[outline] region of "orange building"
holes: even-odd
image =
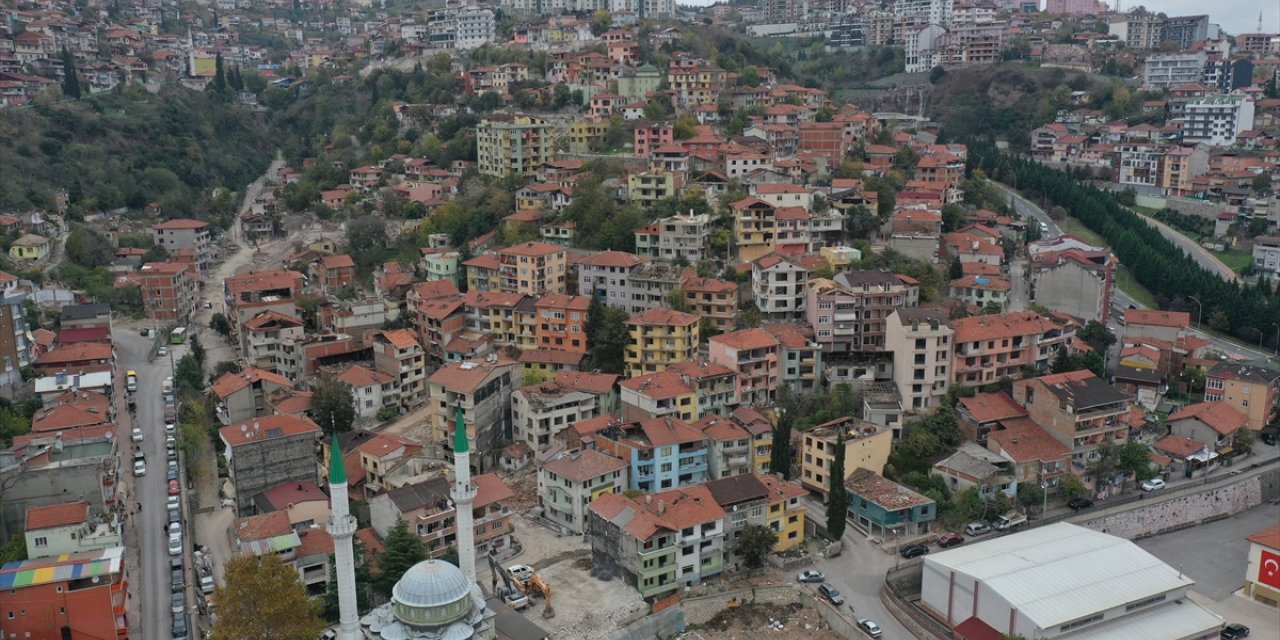
[[[196,282],[194,276],[194,265],[174,262],[161,262],[144,264],[139,273],[139,285],[144,305],[155,321],[187,323],[196,307]]]
[[[123,562],[123,546],[106,549],[42,558],[6,564],[0,571],[0,628],[4,638],[65,638],[76,640],[126,639],[130,635],[126,610],[128,583]]]
[[[585,327],[590,300],[588,296],[575,296],[560,294],[548,294],[536,301],[537,323],[535,332],[538,349],[550,349],[586,354],[588,347]]]

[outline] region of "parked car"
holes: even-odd
[[[939,547],[944,548],[948,548],[962,544],[965,542],[965,538],[961,535],[949,532],[942,535],[937,541]]]
[[[148,328],[144,328],[140,329],[140,335],[144,337],[148,337],[150,334],[150,329]]]
[[[837,606],[843,605],[845,601],[843,597],[835,587],[828,583],[821,583],[818,588],[819,593],[833,604]]]
[[[131,434],[131,440],[136,443],[144,441],[144,435],[142,430],[138,427],[133,427]]]
[[[1259,435],[1259,439],[1264,443],[1268,445],[1275,446],[1280,442],[1280,427],[1267,427],[1262,430]]]
[[[1067,506],[1073,510],[1077,511],[1093,507],[1094,505],[1093,501],[1082,497],[1071,498],[1067,503]]]
[[[1145,480],[1140,485],[1142,491],[1156,491],[1165,488],[1166,485],[1164,480],[1157,478]]]
[[[183,547],[181,535],[170,535],[168,541],[168,552],[170,556],[180,555],[183,551]]]
[[[965,535],[972,537],[988,534],[992,531],[990,525],[985,522],[976,521],[970,523],[965,526],[964,531]]]
[[[145,452],[140,449],[134,449],[133,455],[133,459],[135,462],[140,461],[145,461]]]
[[[180,509],[180,500],[179,496],[175,495],[168,495],[166,504],[168,509]]]
[[[175,640],[179,638],[186,638],[188,633],[187,621],[185,613],[173,615],[172,631],[172,635]]]
[[[201,593],[207,595],[213,593],[215,587],[214,578],[211,576],[202,576],[199,581],[199,585]]]
[[[168,523],[176,523],[181,521],[181,514],[179,509],[175,508],[171,508],[167,510],[168,512]]]
[[[180,568],[171,570],[171,591],[179,592],[183,590],[185,584],[184,581],[184,571]]]
[[[181,535],[182,531],[181,522],[171,522],[168,526],[168,532],[170,536]]]
[[[171,612],[175,615],[179,615],[185,612],[186,601],[185,592],[177,592],[172,593],[171,602]]]
[[[825,576],[821,571],[813,570],[805,570],[797,573],[797,581],[803,583],[818,582],[822,582],[825,580]]]
[[[176,481],[178,478],[178,471],[174,468],[168,468],[166,472],[166,479],[169,481]]]
[[[179,495],[181,490],[178,482],[175,478],[174,480],[168,480],[168,495]]]
[[[164,431],[166,435],[175,435],[176,431],[176,425],[171,422],[167,422],[164,427]]]
[[[136,478],[137,477],[145,476],[146,471],[145,460],[139,459],[134,461],[133,474]]]
[[[1220,635],[1220,640],[1236,640],[1248,637],[1250,633],[1250,629],[1245,625],[1238,623],[1231,623],[1222,628]]]
[[[882,633],[881,630],[873,620],[862,618],[857,620],[857,627],[872,638],[880,638]]]
[[[531,566],[520,564],[509,566],[508,571],[513,578],[522,582],[526,581],[532,578],[535,573],[535,571]]]
[[[901,548],[899,552],[902,557],[908,559],[919,557],[928,553],[928,548],[921,544],[910,544]]]
[[[163,345],[159,347],[157,354],[159,356],[167,356],[169,351],[167,346]]]

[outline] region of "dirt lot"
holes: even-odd
[[[748,604],[742,607],[725,610],[700,627],[687,631],[678,637],[684,640],[755,640],[759,638],[803,638],[807,640],[842,640],[828,626],[815,610],[798,603],[780,605],[766,604]]]
[[[537,598],[526,612],[529,618],[558,640],[592,640],[600,637],[603,632],[619,629],[622,622],[634,619],[638,613],[648,608],[637,592],[620,579],[604,582],[589,575],[590,562],[589,557],[560,561],[538,571],[552,588],[552,601],[556,616],[550,619],[542,618],[545,603]]]

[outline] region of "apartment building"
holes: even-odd
[[[768,202],[753,196],[730,204],[734,217],[734,237],[738,260],[743,261],[754,261],[767,255],[775,250],[777,228],[776,207]]]
[[[1260,367],[1233,363],[1224,361],[1214,365],[1206,372],[1204,402],[1222,401],[1248,416],[1248,427],[1255,432],[1276,420],[1280,412],[1280,372]]]
[[[716,479],[751,473],[752,469],[751,443],[752,437],[748,431],[733,420],[717,414],[710,414],[691,424],[693,427],[703,432],[708,448],[709,478]]]
[[[208,272],[212,264],[213,257],[211,247],[211,229],[209,223],[190,219],[175,219],[162,222],[152,228],[154,241],[157,246],[162,247],[171,255],[183,250],[190,250],[195,254],[197,271],[193,276]]]
[[[535,302],[537,328],[535,332],[536,340],[536,348],[565,351],[585,354],[588,350],[587,336],[585,330],[590,299],[585,296],[573,296],[561,294],[549,294],[541,297]]]
[[[511,393],[511,403],[512,441],[525,443],[538,455],[545,453],[554,445],[553,439],[557,433],[575,423],[598,415],[599,409],[596,395],[567,388],[554,381],[549,381],[523,387]]]
[[[667,307],[670,296],[696,273],[692,266],[682,266],[672,262],[655,261],[643,264],[632,270],[627,280],[628,290],[628,311],[633,314],[638,314],[648,310]]]
[[[300,272],[289,270],[272,270],[268,271],[241,273],[224,280],[225,303],[228,310],[228,318],[237,328],[247,320],[263,312],[272,310],[293,317],[298,316],[295,301],[302,290],[305,278]]]
[[[627,322],[630,339],[625,352],[628,377],[635,377],[664,370],[674,364],[694,359],[699,345],[699,316],[663,308],[653,308],[633,316]]]
[[[1203,145],[1196,146],[1182,146],[1171,149],[1166,153],[1161,170],[1159,186],[1165,195],[1179,196],[1188,195],[1197,192],[1192,180],[1208,173],[1209,152]]]
[[[412,410],[422,405],[427,399],[426,370],[426,353],[411,331],[404,329],[379,331],[372,338],[371,344],[373,352],[374,369],[395,379],[395,402],[404,411]]]
[[[265,311],[244,322],[240,328],[240,339],[244,356],[250,367],[287,375],[298,370],[296,364],[291,362],[292,358],[287,345],[304,340],[305,330],[304,323],[301,319],[274,311]],[[291,379],[295,384],[301,379]]]
[[[899,309],[887,319],[886,340],[894,359],[893,380],[904,408],[913,413],[925,413],[943,402],[949,389],[952,373],[955,328],[944,312],[934,309]]]
[[[1182,122],[1182,139],[1185,144],[1204,144],[1215,147],[1224,147],[1233,145],[1240,134],[1253,128],[1255,106],[1252,98],[1240,93],[1220,96],[1210,96],[1193,100],[1185,104]]]
[[[196,290],[197,286],[196,274],[192,273],[192,265],[173,262],[155,262],[145,264],[140,268],[138,284],[143,298],[144,306],[150,319],[158,323],[184,325],[188,324],[197,306]]]
[[[857,469],[862,468],[881,473],[891,451],[893,435],[891,429],[846,416],[817,426],[803,433],[799,461],[801,486],[806,490],[821,496],[824,501],[833,481],[842,481],[831,477],[832,469],[839,442],[843,440],[845,450],[844,469],[845,479],[849,478]]]
[[[1097,458],[1096,449],[1103,441],[1121,445],[1128,438],[1129,428],[1127,417],[1130,407],[1130,398],[1088,371],[1076,371],[1015,381],[1012,396],[1027,410],[1028,418],[1062,443],[1071,448],[1072,462],[1078,470],[1083,470],[1089,461]]]
[[[592,546],[592,561],[595,566],[617,571],[626,583],[636,589],[643,598],[659,599],[673,593],[679,588],[677,531],[659,517],[656,507],[650,512],[652,496],[644,497],[645,504],[619,494],[603,493],[589,504],[585,533]]]
[[[502,249],[498,253],[499,290],[531,296],[566,293],[567,277],[567,265],[565,248],[561,246],[533,241]]]
[[[1273,281],[1280,277],[1280,236],[1259,236],[1254,239],[1254,245],[1252,251],[1254,270],[1262,274],[1266,274]]]
[[[775,253],[764,256],[752,263],[752,296],[763,318],[775,321],[783,321],[803,318],[806,303],[806,286],[810,270],[795,259],[789,259]]]
[[[609,306],[626,310],[631,309],[629,275],[640,266],[648,262],[649,258],[623,252],[608,250],[577,259],[578,277],[578,294],[600,301]]]
[[[1158,90],[1168,90],[1183,85],[1200,82],[1207,57],[1203,51],[1193,52],[1159,53],[1147,56],[1143,63],[1143,88]]]
[[[1114,146],[1112,180],[1118,184],[1153,193],[1158,191],[1162,165],[1164,158],[1170,147],[1166,145],[1135,142],[1127,142]]]
[[[512,440],[512,395],[520,379],[520,363],[493,356],[481,361],[451,362],[441,367],[427,379],[431,410],[430,423],[433,443],[447,452],[453,449],[452,439],[457,409],[461,408],[468,436],[472,443],[472,464],[482,471],[495,467],[502,442]]]
[[[1030,262],[1028,267],[1033,301],[1053,312],[1064,313],[1085,321],[1094,320],[1106,325],[1110,317],[1111,295],[1114,285],[1115,258],[1106,247],[1094,247],[1070,235],[1064,235],[1051,239],[1028,243],[1027,250]]]
[[[591,503],[600,496],[622,493],[628,485],[627,462],[592,449],[583,449],[572,453],[566,452],[558,454],[539,468],[538,477],[538,494],[542,517],[559,527],[562,534],[579,535],[584,533],[587,513]]]
[[[1059,347],[1069,347],[1077,329],[1074,323],[1057,316],[1042,316],[1035,312],[1027,311],[996,315],[992,314],[973,316],[952,321],[954,349],[953,382],[975,387],[993,383],[1004,378],[1020,378],[1024,367],[1042,369],[1051,363]]]
[[[652,150],[674,142],[674,127],[671,123],[655,122],[644,122],[638,124],[633,130],[633,150],[636,155],[643,158],[650,158]],[[634,100],[645,100],[645,95],[633,95],[635,90],[624,90],[626,82],[623,78],[629,73],[632,78],[647,70],[643,67],[637,71],[625,72],[619,79],[619,91],[624,97]],[[656,69],[649,65],[645,66],[651,68],[656,76]]]
[[[630,174],[627,178],[627,200],[643,208],[649,208],[657,205],[660,201],[677,196],[679,184],[676,174],[656,168],[645,171]]]
[[[736,395],[739,403],[750,406],[771,404],[775,398],[779,380],[780,356],[780,346],[778,340],[761,328],[750,328],[714,336],[708,342],[708,355],[711,362],[735,372],[737,378]]]
[[[504,116],[492,114],[476,125],[477,167],[480,173],[502,178],[510,175],[533,176],[539,167],[551,159],[554,153],[554,126],[542,118],[525,115]]]
[[[17,278],[5,272],[0,272],[0,365],[0,393],[5,393],[6,397],[24,383],[22,369],[30,365],[34,354],[34,343],[28,322],[26,308],[27,293],[19,287]]]
[[[712,278],[694,277],[686,280],[681,288],[685,295],[685,299],[691,312],[709,322],[718,331],[730,331],[734,326],[739,304],[739,287],[738,283]]]
[[[270,397],[279,391],[293,389],[292,383],[284,376],[264,370],[251,368],[238,372],[229,372],[222,375],[210,385],[210,392],[217,400],[216,414],[222,424],[233,424],[272,414],[269,404]]]
[[[235,490],[235,504],[237,516],[244,517],[254,513],[256,496],[283,483],[312,482],[316,477],[316,456],[322,431],[320,427],[308,419],[290,415],[265,415],[240,423],[219,428],[219,436],[223,443],[230,482]]]
[[[693,265],[707,257],[711,230],[711,214],[695,214],[691,211],[686,214],[678,214],[658,220],[654,223],[658,231],[658,241],[654,258],[674,262],[681,258]]]
[[[671,370],[630,378],[620,382],[621,415],[624,420],[633,421],[665,417],[672,417],[691,423],[699,419],[703,413],[699,410],[697,390],[688,377]]]
[[[856,353],[882,353],[888,350],[886,339],[886,320],[895,309],[917,307],[919,300],[919,286],[915,280],[898,274],[875,271],[846,271],[838,274],[832,279],[817,278],[809,281],[806,294],[805,317],[815,333],[815,338],[829,358],[845,356]]]
[[[611,422],[595,434],[596,449],[619,458],[628,463],[629,490],[646,493],[704,483],[709,470],[708,450],[703,433],[677,418],[665,417],[645,420],[634,423]]]
[[[393,488],[370,498],[370,526],[384,538],[399,519],[410,523],[410,529],[421,538],[428,555],[433,558],[441,558],[457,541],[456,506],[452,498],[451,483],[447,477],[437,477],[425,481]],[[492,552],[500,552],[510,547],[513,530],[508,503],[514,494],[498,476],[491,472],[473,476],[472,481],[476,488],[472,517],[477,558]]]
[[[704,485],[725,513],[725,543],[730,549],[740,533],[747,525],[767,526],[777,534],[777,543],[772,551],[779,553],[804,543],[805,511],[799,500],[806,492],[796,485],[785,481],[775,475],[760,473],[750,473],[709,481]],[[738,559],[730,552],[727,560],[732,563]]]
[[[1047,431],[1028,418],[1022,417],[1001,420],[1001,429],[992,431],[986,440],[987,449],[998,454],[1013,463],[1013,478],[1015,482],[1038,485],[1052,492],[1066,475],[1071,473],[1072,448],[1064,444]]]

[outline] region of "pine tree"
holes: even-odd
[[[793,418],[789,417],[788,412],[780,415],[778,421],[773,430],[773,438],[772,451],[769,466],[770,472],[781,476],[786,479],[790,479],[791,471],[791,450],[790,446]]]
[[[243,79],[241,73],[239,65],[233,67],[228,78],[228,82],[232,88],[238,92],[244,89]]]
[[[64,47],[61,53],[64,75],[62,84],[63,94],[68,97],[79,100],[81,96],[81,91],[72,54]]]
[[[963,277],[963,266],[958,256],[954,257],[949,267],[948,277],[954,281]]]
[[[373,579],[374,592],[385,598],[390,598],[393,587],[408,569],[428,558],[421,539],[408,529],[408,524],[400,518],[389,532],[384,542],[384,551],[378,554],[375,560],[378,570]]]
[[[847,523],[847,515],[849,503],[848,495],[844,485],[845,473],[845,444],[843,432],[837,441],[835,454],[829,477],[829,489],[827,505],[827,521],[826,526],[829,534],[836,540],[842,539]]]
[[[221,53],[216,53],[215,64],[215,74],[213,86],[215,92],[221,95],[225,93],[227,84]]]

